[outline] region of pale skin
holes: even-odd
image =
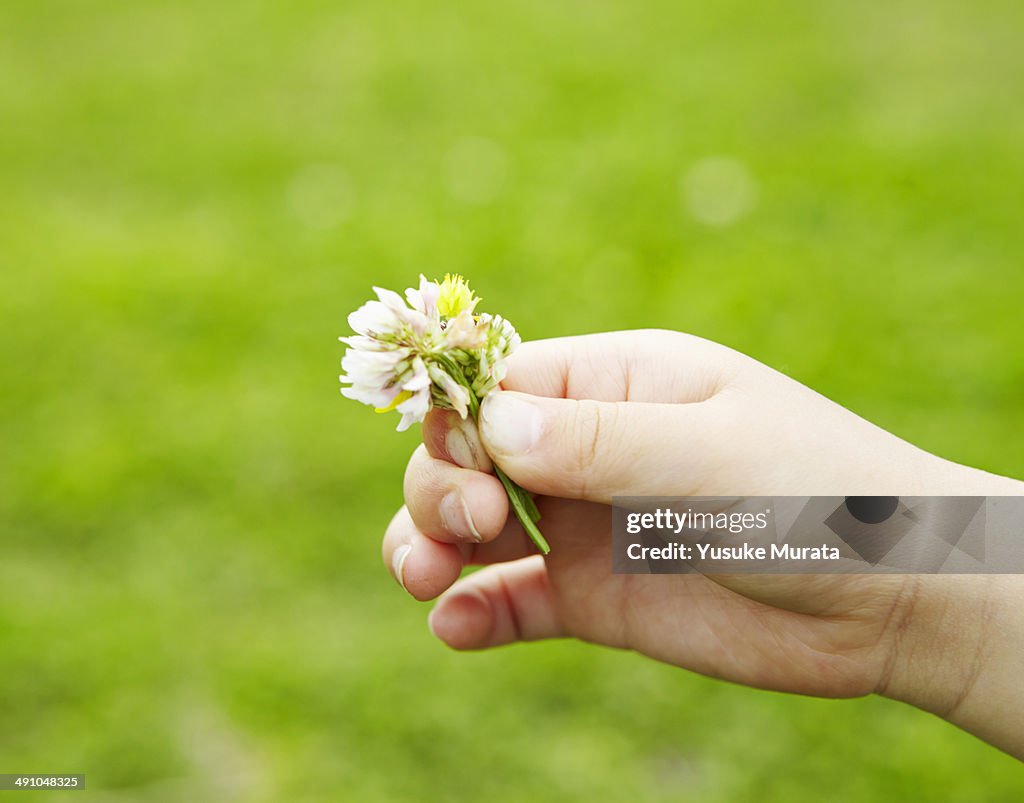
[[[383,559],[404,589],[419,601],[440,597],[430,616],[431,631],[453,649],[481,649],[518,641],[570,637],[637,652],[679,667],[755,687],[829,697],[848,697],[877,693],[921,707],[1024,760],[1024,696],[1017,676],[1024,661],[1024,576],[738,575],[611,575],[609,506],[613,495],[1024,495],[1024,483],[945,461],[902,440],[759,362],[715,343],[672,331],[644,330],[525,343],[510,359],[508,377],[483,403],[479,429],[450,411],[432,410],[404,477],[405,504],[389,524],[383,543]],[[542,559],[510,513],[504,489],[490,470],[494,460],[519,484],[536,495],[551,553]],[[484,564],[486,568],[459,579],[464,565]]]

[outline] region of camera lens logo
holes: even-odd
[[[890,518],[896,511],[899,505],[899,497],[876,497],[854,496],[845,498],[845,505],[850,514],[859,521],[866,524],[878,524]]]
[[[824,521],[825,525],[862,559],[874,566],[881,565],[912,571],[937,571],[955,550],[983,563],[985,554],[985,532],[984,499],[975,497],[940,497],[902,500],[898,497],[847,497]]]
[[[916,525],[916,519],[906,506],[901,503],[899,497],[847,497],[824,521],[825,525],[862,559],[876,566]]]

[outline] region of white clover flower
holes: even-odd
[[[341,389],[344,396],[378,408],[378,412],[397,410],[402,416],[397,428],[400,432],[423,420],[432,406],[456,410],[464,418],[477,408],[479,401],[499,384],[505,374],[505,360],[521,341],[512,326],[500,316],[472,314],[479,300],[460,276],[447,275],[442,283],[432,282],[421,275],[418,288],[407,288],[404,301],[396,292],[374,287],[378,300],[369,301],[349,316],[348,322],[357,335],[340,339],[349,346],[342,361],[341,381],[352,386]]]
[[[440,284],[420,276],[419,288],[407,288],[404,299],[393,291],[374,287],[378,300],[370,300],[347,318],[356,335],[340,338],[348,347],[342,360],[342,395],[376,408],[377,412],[398,411],[402,416],[397,428],[400,432],[423,420],[433,406],[457,411],[462,418],[477,419],[480,401],[497,387],[507,374],[506,360],[521,342],[513,326],[501,316],[473,312],[479,301],[461,276],[447,275]],[[532,498],[495,464],[494,469],[508,495],[512,511],[543,555],[551,550],[536,525],[540,515]]]

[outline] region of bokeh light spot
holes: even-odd
[[[736,223],[753,209],[757,200],[757,187],[754,179],[744,164],[731,157],[716,156],[702,159],[693,164],[683,176],[681,183],[681,194],[684,207],[691,216],[700,223],[711,226],[726,226]]]

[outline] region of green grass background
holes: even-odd
[[[626,655],[572,643],[543,643],[462,656],[445,650],[426,630],[427,607],[404,597],[379,563],[379,537],[401,498],[402,465],[418,439],[338,395],[339,334],[372,283],[402,289],[423,273],[465,272],[491,309],[509,316],[527,339],[652,325],[692,331],[752,354],[931,451],[994,471],[1024,476],[1021,187],[1024,183],[1024,11],[1017,1],[904,0],[867,6],[832,0],[700,3],[594,0],[506,3],[4,0],[0,15],[0,772],[86,772],[90,789],[75,801],[737,801],[1012,800],[1024,798],[1024,771],[1012,760],[929,716],[884,700],[820,701],[740,689]],[[730,226],[695,221],[679,188],[693,165],[712,155],[736,159],[757,183],[757,205]]]

